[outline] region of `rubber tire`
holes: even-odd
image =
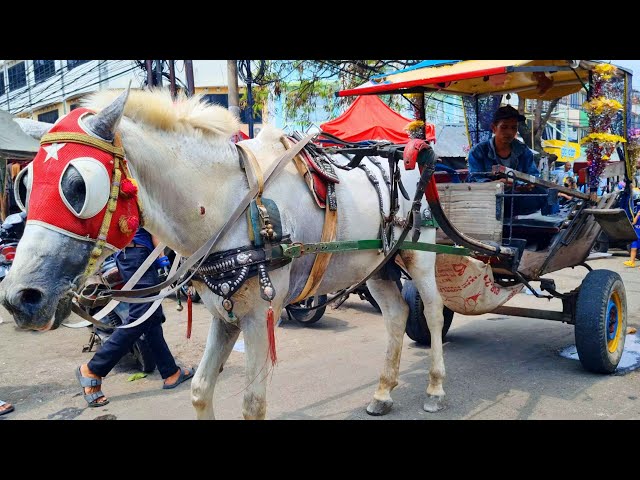
[[[289,316],[301,324],[308,325],[315,323],[321,319],[325,312],[326,306],[313,310],[309,310],[304,307],[317,305],[327,301],[327,295],[320,295],[316,303],[316,296],[309,297],[301,302],[294,304],[287,305],[286,309]]]
[[[193,303],[197,303],[201,302],[201,298],[199,294],[195,289],[196,288],[191,288],[192,294],[192,301]],[[181,294],[185,297],[186,300],[188,292],[190,286],[192,285],[183,285],[180,290],[181,290]]]
[[[150,373],[154,371],[156,367],[155,359],[153,353],[144,336],[143,336],[135,342],[132,348],[132,352],[135,358],[137,364],[140,370],[145,373]]]
[[[410,339],[414,340],[417,344],[431,345],[431,336],[424,313],[423,304],[420,295],[412,281],[405,281],[402,290],[402,294],[409,307],[409,313],[406,326],[406,332]],[[452,324],[454,312],[446,307],[443,310],[444,321],[442,335],[443,343],[447,334]]]
[[[627,324],[627,304],[625,287],[619,274],[609,270],[593,270],[587,274],[581,285],[576,302],[575,323],[575,334],[576,348],[580,361],[585,369],[592,372],[609,374],[615,371],[622,356],[625,340]],[[614,352],[609,352],[607,334],[607,315],[609,302],[615,293],[620,301],[620,311],[618,315],[617,340],[617,347]]]

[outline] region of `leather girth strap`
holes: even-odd
[[[312,295],[314,295],[320,284],[328,266],[332,253],[318,253],[315,258],[309,276],[305,285],[299,295],[289,303],[296,303]],[[331,210],[329,207],[329,201],[327,201],[325,207],[325,219],[320,242],[332,242],[336,240],[337,226],[337,210]],[[299,173],[304,177],[308,172],[305,161],[299,154],[294,157],[294,162]],[[283,136],[281,140],[286,149],[290,149],[291,145],[288,139]]]

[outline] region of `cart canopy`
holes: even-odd
[[[523,98],[549,100],[574,93],[589,84],[589,70],[599,61],[573,60],[465,60],[457,62],[441,63],[434,66],[421,66],[421,64],[389,74],[376,76],[364,84],[355,88],[338,92],[337,96],[368,95],[376,95],[388,93],[407,93],[429,91],[436,91],[457,95],[470,95],[479,96],[506,93],[516,93]]]

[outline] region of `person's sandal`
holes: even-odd
[[[84,394],[84,387],[93,387],[101,385],[103,379],[99,379],[88,377],[86,377],[81,374],[80,367],[78,367],[76,371],[76,376],[80,384],[83,388],[82,392],[85,400],[88,404],[89,407],[100,407],[108,404],[109,401],[100,389],[100,391],[88,394]],[[105,397],[105,400],[101,402],[96,401],[101,397]]]
[[[172,389],[176,387],[187,380],[193,377],[195,373],[195,367],[185,369],[185,368],[179,366],[180,373],[178,378],[175,383],[171,384],[163,384],[163,389]],[[185,373],[186,370],[189,373]]]
[[[624,261],[626,262],[623,262],[623,265],[627,267],[631,267],[631,268],[635,267],[635,262],[628,261]]]
[[[0,410],[0,416],[3,415],[13,412],[15,410],[14,406],[7,402],[0,400],[0,407],[3,407],[7,405],[9,406]]]

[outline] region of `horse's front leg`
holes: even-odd
[[[374,298],[381,308],[388,336],[385,361],[376,392],[366,410],[371,415],[385,415],[391,410],[393,403],[390,393],[397,384],[403,340],[409,309],[402,297],[401,293],[395,282],[390,280],[372,280],[367,281],[367,285]]]
[[[240,333],[240,329],[214,315],[210,328],[204,353],[199,366],[192,380],[191,389],[191,400],[196,412],[197,419],[215,419],[213,404],[213,396],[216,383],[222,366],[229,356]]]
[[[438,291],[435,276],[435,254],[431,253],[411,251],[402,251],[401,256],[410,274],[422,300],[424,306],[423,310],[430,333],[431,339],[431,364],[429,372],[429,383],[426,390],[426,399],[423,405],[423,409],[428,412],[436,412],[444,408],[445,393],[443,386],[445,375],[445,368],[443,354],[442,333],[444,321],[443,316],[443,303],[442,298]]]

